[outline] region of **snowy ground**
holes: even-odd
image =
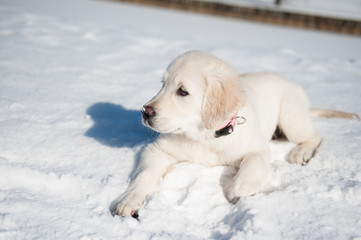
[[[242,199],[235,205],[229,204],[224,197],[219,183],[224,167],[207,169],[201,166],[182,164],[165,177],[158,193],[149,200],[140,212],[140,223],[132,218],[112,217],[109,211],[110,203],[126,188],[143,146],[157,135],[141,126],[139,108],[159,90],[161,77],[166,65],[177,55],[192,48],[210,52],[230,62],[239,72],[261,70],[278,72],[301,84],[309,94],[313,107],[331,108],[361,113],[361,38],[269,26],[108,2],[81,0],[76,1],[66,0],[0,0],[0,239],[361,239],[361,122],[354,120],[316,119],[315,123],[324,139],[317,155],[306,167],[288,164],[283,160],[290,144],[273,142],[274,191]]]

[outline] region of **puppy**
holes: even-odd
[[[172,166],[180,162],[191,162],[201,164],[208,167],[220,166],[231,166],[237,169],[237,173],[229,187],[225,191],[226,198],[231,202],[236,202],[240,197],[252,195],[259,192],[268,180],[270,175],[270,152],[269,143],[276,130],[281,130],[287,140],[297,144],[288,155],[288,162],[305,165],[312,157],[322,141],[312,122],[308,97],[300,86],[277,75],[269,73],[248,73],[239,75],[234,68],[218,58],[200,51],[190,51],[176,58],[168,67],[163,78],[163,85],[159,93],[142,108],[143,124],[153,129],[161,134],[155,142],[148,145],[142,154],[141,161],[136,175],[124,193],[116,199],[112,211],[113,215],[138,217],[137,212],[142,206],[147,197],[153,194],[162,177],[169,171]],[[351,118],[358,115],[342,112],[318,109],[312,112],[314,116]]]

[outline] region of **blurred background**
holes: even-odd
[[[357,0],[345,0],[341,1],[337,0],[119,0],[117,1],[130,2],[184,10],[196,12],[249,20],[305,28],[359,35],[361,34],[361,1]]]

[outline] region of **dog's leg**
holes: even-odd
[[[304,94],[295,94],[293,100],[285,102],[282,106],[280,114],[279,126],[289,141],[298,144],[290,152],[287,157],[287,160],[291,163],[295,163],[304,165],[313,157],[315,152],[317,148],[321,142],[321,138],[315,129],[311,118],[307,96]]]
[[[291,163],[294,163],[303,165],[307,164],[309,160],[313,157],[317,149],[321,142],[321,137],[315,132],[312,136],[307,139],[308,140],[300,141],[290,140],[290,141],[298,143],[298,145],[293,148],[289,153],[287,156],[287,160]]]
[[[270,174],[271,170],[270,165],[270,155],[268,150],[263,152],[259,152],[251,153],[245,156],[239,165],[239,169],[237,173],[233,179],[233,181],[229,189],[226,189],[226,195],[227,199],[231,202],[236,203],[240,197],[249,196],[253,195],[261,191],[265,184],[269,179]]]
[[[130,216],[137,217],[137,212],[142,206],[147,197],[155,192],[156,188],[159,183],[161,179],[167,172],[171,166],[175,163],[175,159],[171,156],[167,154],[162,151],[155,145],[149,145],[146,149],[142,155],[141,163],[138,169],[137,173],[135,177],[131,182],[129,186],[124,193],[115,200],[111,211],[113,215]]]

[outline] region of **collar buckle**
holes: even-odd
[[[215,134],[215,138],[219,138],[219,137],[228,135],[232,133],[234,129],[233,126],[234,125],[227,125],[227,126],[221,129],[216,131]]]
[[[220,138],[218,137],[226,136],[232,133],[233,132],[236,125],[240,125],[245,123],[246,122],[246,118],[241,116],[240,117],[238,113],[237,116],[236,116],[229,121],[225,126],[215,131],[215,138]]]

